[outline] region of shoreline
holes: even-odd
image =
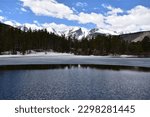
[[[107,55],[102,56],[104,55],[76,55],[72,53],[65,53],[51,52],[34,52],[32,53],[23,55],[19,53],[20,54],[14,54],[16,55],[10,54],[6,54],[0,55],[0,58],[6,57],[10,58],[8,57],[12,58],[10,57],[41,57],[56,56],[82,56],[85,57],[83,56],[90,57],[105,57],[120,58],[150,58],[148,55],[148,57],[143,55],[111,55],[113,54]]]

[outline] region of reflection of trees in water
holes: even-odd
[[[44,70],[49,69],[81,69],[79,68],[88,69],[98,69],[103,70],[101,69],[112,70],[117,70],[115,71],[123,70],[127,70],[142,71],[149,72],[150,70],[150,68],[146,67],[129,66],[115,65],[103,65],[87,64],[40,64],[32,65],[28,64],[30,65],[4,65],[0,66],[0,70],[41,70],[42,68],[42,70],[46,69]]]

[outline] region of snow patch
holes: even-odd
[[[5,52],[5,54],[4,55],[0,55],[0,57],[25,57],[36,56],[34,57],[38,56],[36,57],[40,56],[38,57],[43,56],[70,56],[75,54],[68,53],[64,53],[50,52],[37,52],[33,51],[29,54],[22,55],[22,54],[17,52],[17,54],[15,55],[10,54],[10,52]]]

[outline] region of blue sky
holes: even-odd
[[[113,30],[120,31],[133,31],[146,30],[150,30],[150,23],[147,21],[150,20],[150,4],[149,0],[1,0],[0,3],[0,21],[8,23],[13,22],[11,23],[27,24],[25,23],[37,25],[42,27],[44,23],[45,24],[49,24],[49,26],[58,25],[62,24],[66,26],[78,26],[83,27],[89,29],[97,27]],[[121,29],[125,27],[125,30]],[[129,21],[125,20],[128,19]],[[53,25],[50,24],[53,23]]]

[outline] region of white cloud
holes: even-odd
[[[96,7],[95,6],[94,10],[100,10],[100,8]]]
[[[80,22],[78,23],[83,24],[92,23],[99,27],[107,29],[112,30],[119,32],[134,32],[142,30],[150,30],[150,21],[149,23],[150,15],[150,8],[146,7],[140,5],[135,7],[131,9],[126,11],[120,8],[116,8],[109,5],[102,5],[104,8],[108,10],[105,14],[91,12],[91,13],[80,12],[76,12],[74,8],[71,8],[62,3],[59,3],[55,0],[19,0],[22,1],[24,9],[26,7],[27,7],[34,13],[37,15],[44,16],[48,16],[57,18]],[[54,25],[52,22],[51,26],[52,26],[59,29],[59,26],[63,28],[66,28],[65,25],[58,25],[60,26]],[[34,24],[38,25],[38,24],[34,22]],[[1,21],[3,19],[1,18],[0,18]]]
[[[2,16],[0,16],[0,22],[4,22],[3,21],[5,18]]]
[[[41,24],[36,20],[34,20],[33,23],[39,26]]]
[[[76,5],[78,7],[85,7],[89,5],[85,2],[77,2]]]
[[[89,23],[93,23],[98,25],[96,26],[103,26],[104,24],[104,18],[102,14],[93,13],[89,13],[91,14],[81,12],[79,15],[77,21],[78,19],[79,23],[84,24]]]
[[[121,15],[110,15],[105,17],[105,22],[109,24],[111,24],[107,27],[110,28],[114,30],[115,29],[116,31],[123,32],[134,32],[142,30],[140,29],[145,30],[150,30],[150,21],[149,23],[150,15],[150,9],[143,6],[136,6],[136,7],[132,9],[127,11],[127,14]]]
[[[2,10],[0,10],[0,13],[2,13]]]
[[[39,24],[37,20],[34,20],[33,23],[38,24]]]
[[[124,11],[120,8],[116,8],[109,5],[102,4],[103,7],[109,10],[107,13],[107,15],[117,15],[119,13],[123,13]]]
[[[23,6],[25,7],[29,7],[32,11],[34,13],[37,15],[41,15],[54,17],[63,19],[64,18],[68,18],[72,13],[73,15],[73,11],[67,6],[54,0],[19,0],[23,2]]]
[[[21,8],[21,11],[26,12],[28,11],[24,8]]]
[[[59,3],[55,0],[19,0],[23,2],[23,6],[25,7],[29,7],[32,11],[34,13],[37,15],[49,16],[57,18],[71,20],[78,21],[80,23],[84,24],[88,23],[92,23],[96,24],[100,25],[104,23],[100,21],[103,21],[102,15],[101,14],[91,13],[85,13],[83,12],[76,14],[74,10],[76,9],[72,9],[65,5],[61,3]],[[86,4],[84,3],[83,3],[84,5]],[[79,3],[78,4],[79,6]],[[81,3],[80,4],[81,6]]]
[[[72,9],[75,13],[79,13],[73,6]]]

